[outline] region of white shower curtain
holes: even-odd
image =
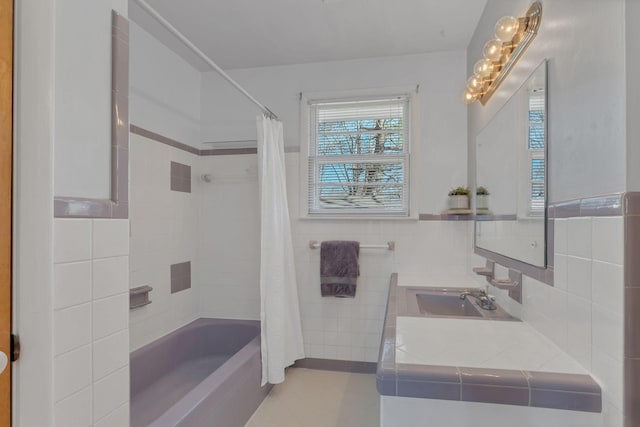
[[[258,129],[258,153],[260,185],[261,223],[261,251],[260,272],[262,385],[269,383],[276,384],[284,381],[284,370],[298,359],[304,358],[304,350],[294,263],[294,258],[287,198],[282,122],[264,117],[259,117],[257,125]]]

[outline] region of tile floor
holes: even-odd
[[[375,375],[327,371],[298,368],[288,368],[285,382],[275,386],[245,426],[246,427],[374,427],[379,426],[379,397],[375,384]]]

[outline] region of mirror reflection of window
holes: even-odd
[[[545,173],[546,169],[545,160],[545,92],[544,87],[530,90],[529,95],[529,127],[527,145],[529,157],[530,173],[529,216],[543,216],[545,207]]]

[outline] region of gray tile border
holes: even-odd
[[[379,357],[376,373],[376,386],[380,395],[467,401],[566,409],[580,411],[599,412],[601,408],[601,388],[590,376],[558,373],[524,371],[501,369],[490,369],[450,366],[421,365],[396,363],[395,358],[396,333],[395,328],[395,317],[400,314],[399,307],[403,300],[399,295],[397,272],[391,275],[387,307]]]
[[[545,239],[546,249],[546,256],[547,268],[553,269],[554,265],[555,243],[555,239],[549,236],[555,236],[555,221],[551,218],[547,218],[546,226],[547,226]]]
[[[624,214],[626,193],[614,193],[609,194],[584,198],[550,204],[548,212],[551,218],[589,217],[610,216],[620,216]]]
[[[626,215],[624,218],[624,287],[640,287],[640,215]],[[640,309],[640,305],[636,308]]]
[[[529,388],[525,387],[492,386],[488,385],[469,384],[463,383],[461,389],[461,400],[464,401],[489,403],[513,405],[524,406],[529,406]]]
[[[585,217],[616,216],[620,216],[623,215],[623,200],[624,198],[623,193],[615,193],[617,194],[607,195],[582,199],[580,205],[580,216]]]
[[[640,287],[625,287],[624,292],[624,312],[623,316],[624,328],[624,357],[629,359],[634,358],[640,358],[640,334],[637,329],[638,325],[640,325]],[[640,377],[635,377],[639,379]]]
[[[640,215],[640,192],[628,192],[623,194],[623,210],[625,215]]]
[[[159,134],[137,126],[132,123],[129,128],[131,133],[141,136],[184,151],[194,154],[199,155],[199,150],[186,144],[177,141]]]
[[[257,154],[257,148],[227,148],[223,149],[209,149],[199,150],[199,156],[208,156],[229,155],[236,155],[253,154]]]
[[[598,413],[602,411],[602,400],[600,394],[581,393],[552,390],[538,389],[532,389],[530,406],[537,407],[589,412],[594,412]]]
[[[92,199],[74,198],[56,197],[54,200],[54,216],[58,218],[70,217],[79,218],[112,218],[112,207],[113,203],[111,200],[103,199]]]
[[[444,383],[424,381],[414,381],[399,379],[397,381],[397,396],[420,398],[451,400],[461,400],[461,385],[458,383]]]
[[[459,367],[460,377],[463,384],[470,384],[494,386],[521,387],[529,388],[527,378],[523,372],[518,370],[498,369],[471,368],[467,367]]]
[[[571,201],[561,202],[553,204],[553,210],[554,218],[559,218],[580,217],[580,200],[573,200]]]
[[[376,363],[372,362],[353,361],[328,359],[308,358],[296,360],[293,366],[295,367],[318,370],[323,370],[355,373],[372,374],[376,372]]]
[[[575,374],[561,374],[549,372],[526,371],[527,378],[531,389],[543,389],[561,391],[569,391],[573,392],[597,394],[601,393],[601,388],[589,375]]]
[[[414,364],[399,364],[396,365],[396,369],[398,380],[429,382],[450,383],[461,384],[461,374],[457,368],[453,366],[418,365]]]
[[[471,214],[448,214],[450,213],[434,214],[421,213],[417,216],[419,221],[471,221],[475,219],[475,215]]]
[[[73,197],[55,196],[54,201],[54,218],[103,218],[124,219],[128,218],[129,212],[128,196],[129,160],[128,154],[129,138],[129,22],[125,17],[112,10],[111,83],[111,175],[110,180],[111,194],[109,199],[92,199]]]
[[[637,380],[640,378],[640,358],[625,358],[624,363],[624,390],[623,413],[625,422],[624,427],[636,427],[640,425],[640,406],[639,402],[640,390],[640,381]]]
[[[240,155],[253,154],[257,154],[257,148],[250,147],[244,148],[227,148],[205,149],[199,149],[192,146],[167,137],[136,125],[132,124],[129,126],[130,132],[169,146],[200,156]],[[300,147],[285,147],[284,149],[285,153],[291,153],[300,152]]]

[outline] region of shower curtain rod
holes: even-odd
[[[179,31],[164,18],[159,13],[143,0],[134,0],[137,4],[147,12],[175,36],[195,53],[210,66],[220,75],[252,102],[258,106],[264,114],[271,118],[275,119],[279,119],[271,110],[262,104],[256,99],[234,80],[229,75]]]

